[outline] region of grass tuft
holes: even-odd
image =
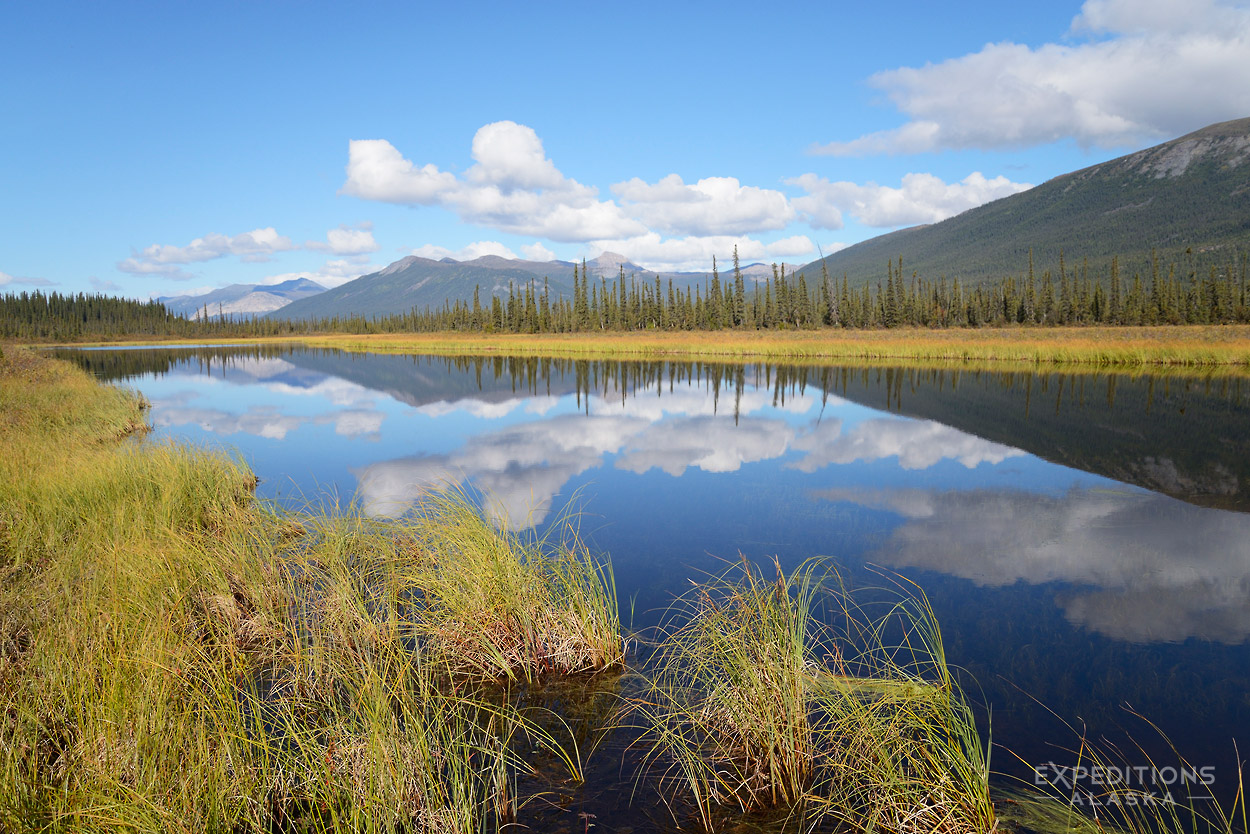
[[[729,811],[747,812],[780,807],[810,826],[825,820],[867,831],[920,832],[990,831],[996,823],[988,791],[988,764],[970,711],[949,676],[935,623],[923,596],[903,598],[884,618],[866,618],[820,564],[813,561],[787,574],[775,563],[775,579],[745,561],[693,590],[672,609],[656,652],[652,687],[634,706],[651,733],[648,766],[661,769],[660,780],[694,807],[700,826],[716,829]],[[902,635],[897,645],[885,642],[892,626]]]

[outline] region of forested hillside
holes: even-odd
[[[1229,251],[1250,249],[1250,118],[1213,125],[1175,140],[1121,158],[1055,178],[1032,189],[981,206],[936,224],[910,228],[873,238],[826,257],[822,264],[833,276],[846,276],[854,288],[882,279],[886,262],[902,258],[907,273],[934,280],[956,278],[965,286],[994,282],[1010,275],[1019,277],[1031,251],[1037,263],[1054,264],[1064,252],[1070,263],[1085,262],[1097,274],[1107,274],[1114,256],[1123,274],[1148,273],[1154,253],[1181,262],[1181,270],[1202,273],[1229,260]],[[821,260],[802,268],[809,277],[821,270]]]

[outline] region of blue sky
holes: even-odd
[[[463,258],[487,253],[568,260],[616,251],[649,268],[704,270],[738,246],[744,261],[800,263],[892,229],[936,220],[1042,181],[1217,122],[1250,115],[1250,6],[1219,0],[1092,0],[1068,3],[791,3],[765,10],[756,3],[678,4],[311,4],[40,3],[7,5],[0,75],[0,292],[42,287],[140,296],[185,294],[231,283],[269,283],[299,275],[336,285],[412,253]]]

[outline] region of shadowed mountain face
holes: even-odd
[[[788,389],[841,398],[880,410],[926,420],[1069,467],[1114,479],[1202,506],[1250,512],[1250,387],[1244,379],[1046,372],[1040,373],[896,368],[764,366],[780,400]],[[450,358],[359,354],[269,346],[249,348],[150,349],[126,351],[66,351],[67,355],[105,379],[123,379],[145,373],[163,373],[190,355],[209,365],[242,355],[263,359],[281,358],[292,373],[341,379],[415,407],[454,400],[507,401],[519,395],[563,396],[574,392],[582,400],[620,388],[620,395],[661,378],[696,374],[711,381],[721,413],[735,413],[743,391],[744,366],[690,362],[594,362],[547,358],[473,357]]]
[[[1170,142],[1056,178],[1027,191],[986,204],[936,224],[910,228],[873,238],[826,257],[823,262],[831,276],[847,276],[854,287],[884,279],[887,262],[902,258],[905,276],[914,271],[934,281],[942,275],[972,284],[1025,273],[1031,248],[1038,268],[1056,270],[1061,251],[1071,272],[1087,259],[1094,276],[1105,273],[1113,256],[1119,256],[1121,274],[1149,276],[1152,249],[1183,270],[1205,275],[1210,266],[1222,268],[1250,249],[1250,122],[1249,118],[1213,125]],[[821,260],[803,267],[808,276],[821,274]]]

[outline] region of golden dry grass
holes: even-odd
[[[961,330],[904,329],[871,331],[715,332],[650,332],[550,335],[496,335],[453,333],[419,334],[334,335],[303,339],[307,345],[357,351],[445,354],[491,354],[559,356],[586,358],[648,358],[681,357],[733,360],[759,358],[812,361],[852,360],[877,361],[1005,362],[1035,364],[1073,364],[1106,367],[1180,366],[1250,368],[1250,326],[1188,326],[1184,327],[1020,328]]]

